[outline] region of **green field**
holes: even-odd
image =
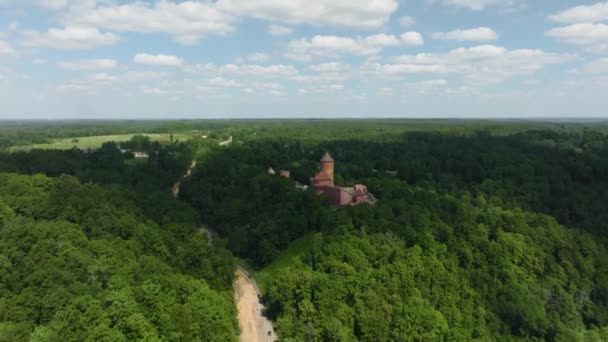
[[[68,150],[76,147],[81,149],[94,148],[99,148],[104,142],[122,142],[130,140],[134,136],[139,134],[123,134],[121,135],[109,135],[85,137],[67,138],[57,139],[51,143],[45,144],[37,144],[11,147],[9,151],[28,151],[33,149],[54,150]],[[157,141],[163,143],[168,143],[170,140],[170,134],[140,134],[148,137],[153,141]],[[174,140],[187,140],[190,136],[186,134],[174,134]]]

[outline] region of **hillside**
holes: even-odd
[[[218,146],[219,139],[194,138],[186,142],[156,144],[141,135],[123,143],[140,148],[151,156],[136,163],[114,143],[104,143],[96,152],[45,150],[0,153],[0,341],[112,341],[151,340],[174,341],[236,341],[240,333],[234,291],[236,264],[249,265],[262,289],[266,313],[281,341],[392,341],[431,340],[600,341],[608,339],[608,230],[604,204],[608,198],[608,133],[579,126],[468,123],[460,126],[450,122],[433,131],[431,124],[343,123],[331,121],[317,134],[321,122],[273,122],[237,123],[214,134],[235,136],[231,145]],[[335,159],[335,183],[344,186],[363,183],[378,200],[374,205],[334,207],[327,198],[296,184],[308,184],[319,169],[319,158],[328,150]],[[268,173],[268,168],[291,171],[289,179]],[[172,185],[181,179],[178,201],[171,194]],[[213,244],[200,231],[201,225],[213,231]],[[190,177],[182,177],[195,164]]]
[[[40,175],[24,176],[0,174],[0,290],[0,336],[3,341],[75,341],[190,340],[223,341],[234,340],[237,333],[231,289],[232,268],[229,257],[209,248],[203,236],[196,234],[194,213],[190,213],[191,221],[169,213],[165,224],[150,219],[134,199],[134,194],[116,187],[104,189],[94,184],[81,184],[71,176],[63,176],[55,179]]]

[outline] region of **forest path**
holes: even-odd
[[[189,177],[192,173],[193,169],[197,166],[197,161],[193,161],[190,167],[180,181],[176,182],[172,187],[171,191],[175,199],[179,198],[179,195],[181,183],[182,180]]]
[[[264,308],[260,301],[261,293],[255,281],[247,271],[242,266],[237,266],[236,277],[234,285],[235,293],[235,301],[237,305],[239,322],[241,332],[240,339],[241,342],[272,342],[277,341],[276,335],[274,331],[272,323],[263,314]]]
[[[262,294],[257,284],[251,275],[244,267],[237,265],[237,269],[235,274],[234,289],[235,301],[237,305],[239,323],[241,334],[239,340],[242,342],[276,342],[277,338],[271,321],[266,318],[263,314],[264,307],[261,302]],[[210,229],[204,226],[200,226],[199,232],[207,237],[210,246],[213,242],[213,235]],[[173,196],[178,200],[181,183],[181,180],[173,184],[172,191]],[[196,161],[193,161],[187,172],[182,179],[189,177],[196,166]]]

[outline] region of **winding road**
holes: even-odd
[[[273,328],[272,322],[267,319],[263,314],[264,308],[260,299],[262,294],[257,284],[246,269],[237,265],[236,277],[234,286],[235,292],[235,301],[237,305],[240,329],[241,331],[240,342],[273,342],[278,340]]]
[[[235,301],[237,306],[239,323],[241,334],[239,340],[242,342],[274,342],[278,340],[271,321],[266,318],[263,314],[264,308],[261,302],[262,294],[256,282],[248,271],[244,267],[237,265],[235,274],[234,289]],[[210,246],[213,242],[213,234],[207,227],[203,226],[199,230],[200,233],[206,235]],[[181,181],[177,181],[172,188],[172,194],[178,200],[181,185]],[[183,178],[184,179],[190,176],[197,162],[193,162]]]

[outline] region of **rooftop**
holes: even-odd
[[[331,180],[331,177],[324,171],[322,171],[316,175],[314,179],[317,180]]]
[[[320,161],[323,162],[334,162],[334,160],[329,153],[330,152],[326,152],[324,156],[322,157]]]

